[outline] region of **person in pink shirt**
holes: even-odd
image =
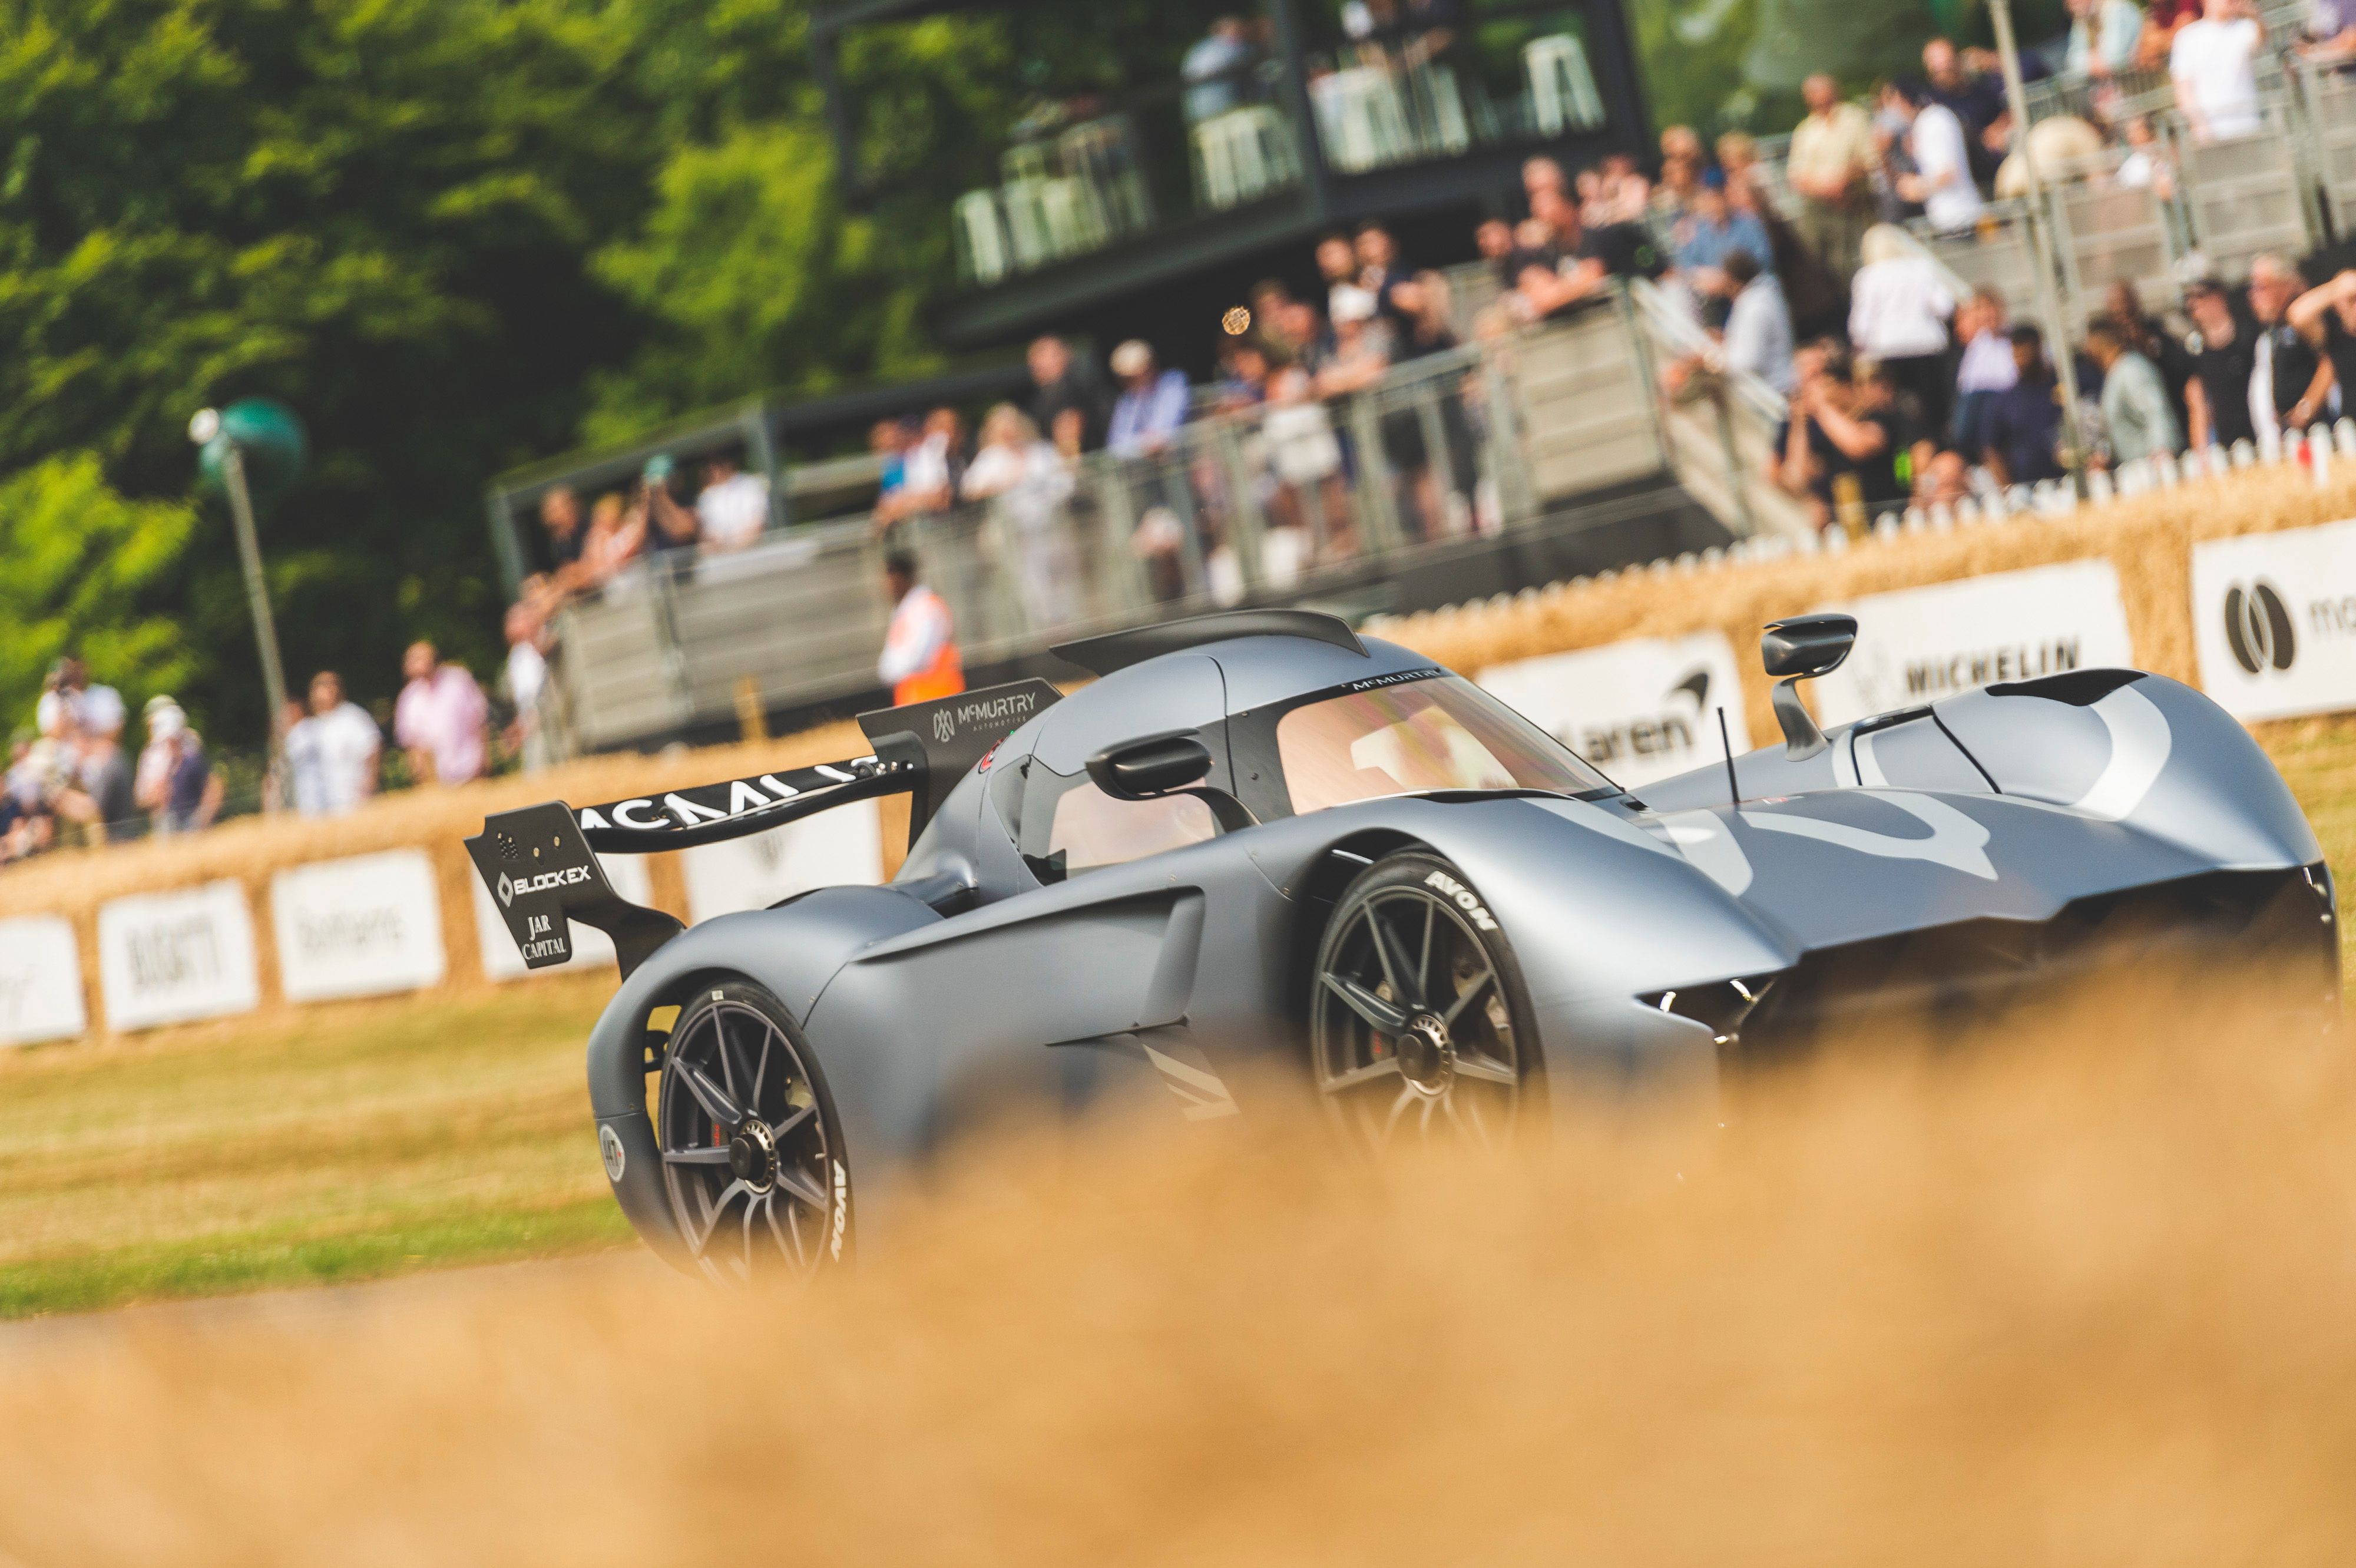
[[[422,640],[407,649],[402,665],[407,682],[399,696],[394,715],[395,738],[407,751],[414,779],[421,783],[461,784],[481,776],[486,771],[487,703],[473,675],[458,663],[441,661],[433,643]]]

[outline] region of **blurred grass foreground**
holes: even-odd
[[[681,1562],[740,1552],[856,1563],[1608,1563],[2341,1564],[2356,1545],[2356,1078],[2340,1041],[2291,1041],[2199,1008],[2160,974],[1977,1050],[1933,1052],[1885,1038],[1741,1087],[1717,1107],[1594,1105],[1519,1155],[1368,1167],[1280,1121],[1005,1132],[951,1158],[853,1274],[803,1292],[722,1292],[637,1267],[460,1276],[341,1298],[294,1296],[13,1327],[0,1340],[0,1561],[350,1564]]]
[[[2345,1564],[2356,1554],[2356,1073],[2345,1039],[2286,1039],[2253,1008],[2160,972],[1959,1050],[1881,1036],[1731,1090],[1719,1103],[1598,1101],[1513,1157],[1367,1167],[1282,1118],[1021,1130],[969,1143],[899,1200],[892,1237],[811,1291],[714,1292],[623,1252],[572,1268],[449,1273],[370,1292],[288,1293],[0,1327],[0,1563],[646,1563],[741,1551],[856,1563],[1520,1563]],[[352,1004],[0,1059],[0,1299],[14,1315],[606,1249],[624,1240],[588,1137],[579,1045],[606,984],[558,979],[452,1001]],[[2325,722],[2267,733],[2339,866],[2356,844],[2356,734]]]
[[[598,1167],[581,1058],[588,1027],[611,991],[611,978],[541,979],[509,988],[273,1012],[112,1041],[0,1052],[0,1318],[104,1307],[133,1301],[335,1283],[456,1264],[557,1256],[629,1243]],[[2262,733],[2342,875],[2356,863],[2356,721],[2319,720],[2268,725]]]

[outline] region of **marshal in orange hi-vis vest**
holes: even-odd
[[[894,608],[878,673],[891,687],[895,706],[957,694],[966,689],[960,654],[955,640],[952,618],[945,601],[934,590],[921,585],[912,587]]]

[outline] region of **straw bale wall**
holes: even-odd
[[[1469,674],[1496,663],[1636,639],[1720,630],[1740,652],[1753,648],[1763,623],[1867,595],[2083,559],[2104,558],[2115,565],[2138,667],[2197,685],[2190,593],[2190,551],[2195,541],[2307,526],[2356,517],[2356,465],[2341,463],[2339,481],[2319,488],[2302,467],[2288,464],[2198,480],[2054,516],[2022,515],[2005,521],[1872,537],[1839,552],[1790,553],[1777,558],[1671,563],[1382,622],[1368,629]],[[1779,738],[1769,705],[1770,682],[1755,658],[1745,658],[1744,695],[1753,745],[1768,745]]]
[[[652,794],[722,779],[797,768],[862,754],[869,748],[854,724],[839,723],[764,743],[587,758],[536,775],[497,779],[455,789],[423,789],[380,797],[352,815],[334,820],[251,817],[233,820],[206,832],[102,849],[61,852],[0,871],[0,918],[45,914],[69,918],[77,931],[92,1033],[104,1032],[96,918],[99,906],[117,897],[194,887],[226,878],[241,884],[252,918],[263,1005],[275,1006],[282,993],[269,910],[273,875],[294,866],[396,849],[423,848],[434,865],[448,969],[447,989],[487,987],[474,922],[473,872],[461,841],[481,831],[486,815],[554,798],[586,803]],[[648,857],[654,903],[682,918],[689,913],[676,853]],[[885,876],[895,871],[906,832],[906,801],[895,798],[882,802]]]
[[[2303,467],[2287,464],[2197,480],[2072,512],[1883,533],[1837,550],[1799,549],[1782,540],[1724,560],[1680,560],[1379,623],[1369,628],[1469,674],[1505,661],[1644,638],[1720,630],[1739,650],[1751,648],[1763,622],[1867,595],[2082,559],[2104,558],[2116,567],[2137,664],[2183,681],[2197,682],[2190,599],[2190,548],[2198,540],[2300,527],[2356,516],[2356,464],[2340,464],[2340,481],[2319,487]],[[484,987],[465,837],[478,832],[486,814],[556,797],[578,802],[617,799],[856,755],[867,748],[855,726],[843,722],[772,741],[661,754],[587,758],[540,775],[387,796],[344,820],[242,819],[197,835],[97,851],[62,853],[0,872],[0,918],[48,913],[73,921],[92,1034],[108,1028],[99,981],[97,911],[107,900],[231,879],[242,886],[252,918],[263,1006],[283,1006],[270,914],[272,875],[292,866],[401,848],[423,848],[435,871],[450,990]],[[1752,743],[1775,740],[1764,671],[1746,656],[1742,674]],[[677,854],[650,856],[652,901],[683,918],[689,913]],[[884,801],[884,875],[895,871],[907,816],[905,800]]]

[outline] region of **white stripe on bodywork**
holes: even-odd
[[[1875,755],[1874,743],[1880,731],[1870,731],[1859,736],[1853,728],[1836,750],[1835,782],[1837,788],[1885,788],[1889,781]],[[1840,764],[1845,761],[1847,765],[1846,776]]]
[[[2172,747],[2172,732],[2162,711],[2132,685],[2122,686],[2093,705],[2092,711],[2103,721],[2111,741],[2111,756],[2105,767],[2086,793],[2072,804],[2074,809],[2098,820],[2115,822],[2127,817],[2143,801],[2163,771]]]
[[[1933,830],[1926,839],[1899,838],[1805,815],[1746,811],[1739,813],[1743,823],[1757,829],[1804,837],[1879,858],[1925,861],[1993,882],[1997,875],[1985,849],[1991,837],[1987,827],[1935,797],[1890,790],[1876,797],[1919,819]]]
[[[1754,873],[1746,854],[1724,822],[1710,811],[1692,811],[1663,816],[1662,825],[1683,855],[1730,896],[1740,897],[1752,883]]]
[[[1874,732],[1852,738],[1853,764],[1862,788],[1885,788],[1890,783],[1876,757],[1875,745],[1880,732]]]
[[[1178,1059],[1147,1044],[1143,1047],[1151,1062],[1162,1073],[1165,1085],[1181,1103],[1185,1120],[1196,1121],[1238,1115],[1240,1111],[1225,1083],[1215,1073]]]

